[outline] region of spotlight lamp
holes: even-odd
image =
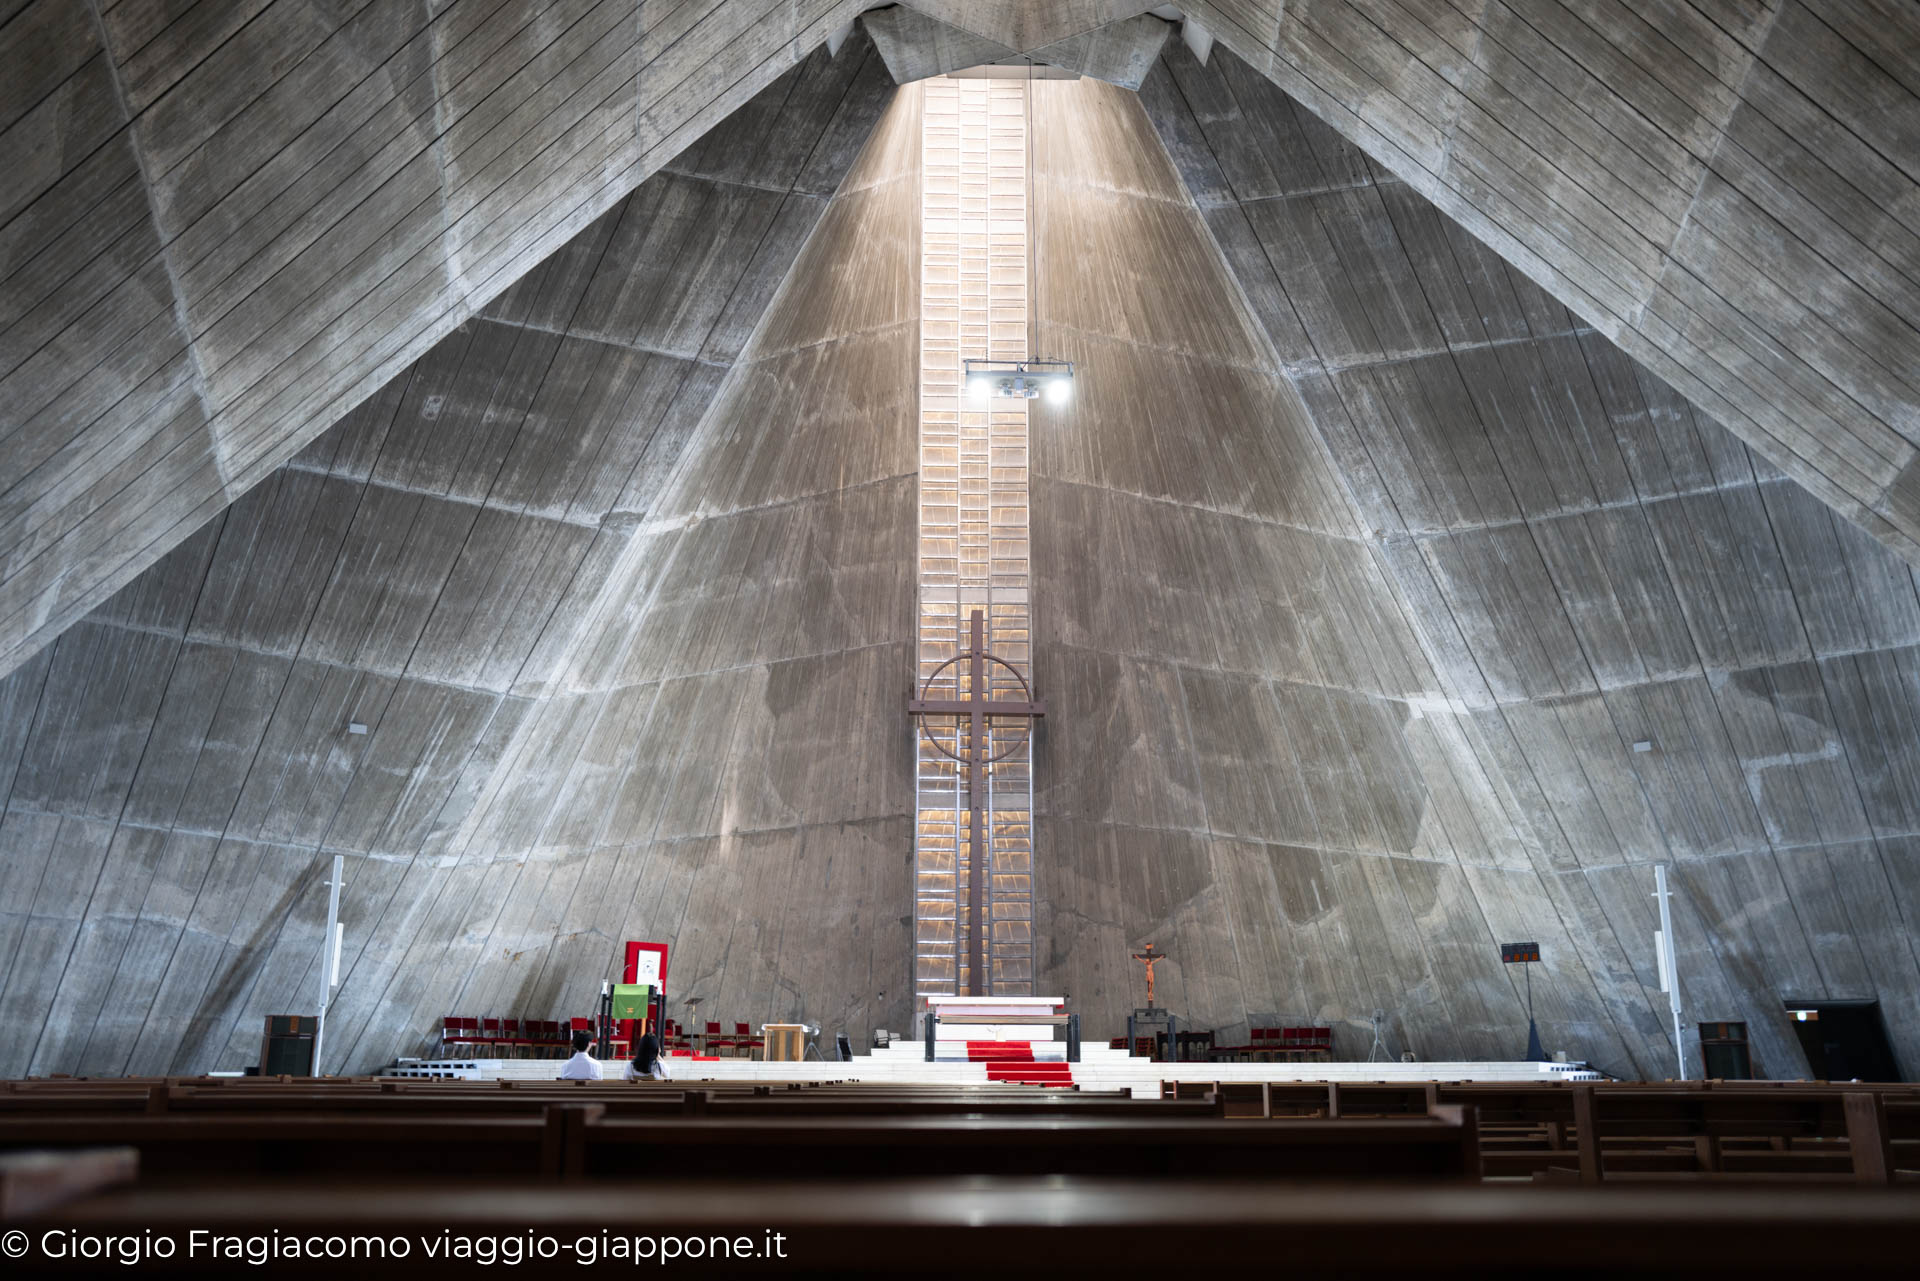
[[[1073,393],[1074,364],[1068,361],[1035,358],[1021,361],[1003,361],[968,359],[964,361],[964,380],[967,399],[978,402],[999,399],[1030,400],[1043,397],[1051,404],[1060,405],[1070,401]]]

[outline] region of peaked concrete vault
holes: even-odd
[[[0,1009],[0,1072],[192,1072],[252,1058],[261,1015],[309,1007],[331,855],[346,855],[347,970],[329,1038],[347,1069],[426,1049],[447,1012],[574,1013],[628,936],[672,942],[674,990],[718,1016],[902,1029],[911,1010],[914,778],[905,696],[914,676],[921,76],[1027,55],[1086,75],[1031,84],[1031,341],[1081,370],[1074,403],[1034,408],[1030,443],[1034,670],[1051,710],[1035,751],[1035,978],[1105,1030],[1136,1003],[1128,951],[1150,938],[1168,952],[1162,991],[1200,1027],[1278,1015],[1335,1024],[1341,1051],[1364,1054],[1377,1008],[1396,1054],[1510,1058],[1525,1038],[1521,997],[1494,944],[1537,937],[1549,954],[1535,993],[1545,1041],[1621,1073],[1664,1075],[1672,1053],[1653,974],[1651,863],[1672,862],[1689,1016],[1747,1020],[1762,1071],[1802,1072],[1784,999],[1878,999],[1902,1061],[1920,1063],[1920,603],[1912,389],[1913,11],[1834,3],[1198,4],[1156,9],[1104,0],[859,3],[68,4],[0,2],[0,157],[20,179],[0,202]]]
[[[146,5],[95,0],[13,0],[0,6],[0,162],[15,179],[1,207],[0,404],[0,673],[10,670],[255,485],[709,128],[823,43],[837,44],[870,0],[508,0]],[[1592,0],[1404,6],[1349,0],[1141,5],[1120,0],[912,0],[862,17],[903,81],[972,60],[1035,56],[1133,86],[1174,18],[1196,46],[1230,49],[1811,492],[1911,560],[1920,550],[1915,391],[1906,372],[1920,307],[1915,298],[1915,9],[1896,0],[1754,0],[1736,5]]]
[[[342,990],[336,1047],[361,1066],[415,1046],[449,1001],[554,1003],[579,957],[599,976],[636,900],[668,910],[708,858],[697,841],[650,858],[653,828],[633,807],[664,804],[667,834],[715,834],[756,816],[712,805],[717,767],[747,717],[737,645],[758,646],[766,591],[779,587],[788,624],[765,659],[838,649],[815,630],[812,584],[861,572],[865,521],[829,512],[818,535],[793,526],[794,459],[811,456],[789,427],[833,327],[812,329],[824,280],[847,278],[846,246],[897,232],[872,212],[917,182],[842,181],[892,95],[881,61],[862,43],[796,66],[230,509],[3,682],[0,731],[8,807],[0,825],[1,1009],[30,1031],[8,1039],[0,1072],[193,1070],[250,1054],[260,1014],[303,1002],[325,905],[315,897],[333,851],[351,854],[344,901],[354,975]],[[619,612],[657,590],[704,602],[691,614],[673,610],[687,654],[649,644],[623,663]],[[822,397],[868,383],[910,407],[910,354],[888,367],[865,335]],[[911,490],[911,457],[863,445],[896,491]],[[882,678],[871,653],[834,666],[843,685]],[[819,434],[850,439],[844,411],[821,410]],[[760,465],[735,472],[728,441],[751,443]],[[604,789],[631,774],[637,795],[618,811]],[[910,618],[903,595],[887,634],[903,647]],[[791,698],[761,665],[757,700]],[[839,475],[829,454],[811,450],[824,489]],[[675,975],[704,964],[688,932]],[[682,791],[656,794],[661,768],[681,769]],[[902,508],[898,563],[911,562],[910,515]],[[766,309],[810,242],[783,307]],[[865,323],[875,312],[863,297],[840,311]],[[703,462],[709,485],[669,482]],[[866,486],[850,502],[881,503],[892,491]],[[720,893],[714,911],[738,911],[739,896]],[[763,316],[770,326],[735,373]],[[798,732],[784,750],[809,755]]]

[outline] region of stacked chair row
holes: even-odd
[[[724,1031],[722,1023],[708,1020],[703,1034],[688,1039],[695,1043],[688,1047],[705,1056],[751,1058],[764,1052],[764,1038],[753,1033],[747,1023],[737,1022],[733,1024],[734,1031],[730,1034]]]
[[[1248,1042],[1238,1045],[1217,1046],[1212,1031],[1180,1031],[1177,1038],[1177,1056],[1182,1060],[1224,1062],[1324,1062],[1333,1059],[1332,1028],[1304,1026],[1299,1027],[1255,1027],[1250,1030]],[[1167,1059],[1166,1033],[1162,1032],[1151,1036],[1136,1036],[1130,1047],[1126,1037],[1111,1038],[1109,1044],[1112,1049],[1129,1051],[1136,1056]]]
[[[729,1057],[747,1058],[764,1057],[764,1038],[752,1032],[747,1023],[733,1023],[733,1033],[724,1032],[722,1022],[706,1021],[703,1031],[691,1031],[670,1018],[663,1023],[662,1050],[668,1055],[713,1059]]]
[[[449,1016],[443,1019],[440,1057],[529,1058],[565,1058],[571,1051],[572,1032],[591,1029],[592,1020],[576,1016],[568,1021]]]
[[[1211,1055],[1214,1061],[1241,1061],[1284,1062],[1329,1061],[1332,1057],[1332,1028],[1303,1026],[1299,1027],[1255,1027],[1250,1030],[1248,1043],[1237,1046],[1216,1046]]]
[[[448,1016],[444,1019],[439,1054],[441,1058],[565,1058],[570,1052],[573,1033],[593,1030],[593,1019],[577,1016],[565,1021]],[[692,1032],[670,1018],[662,1024],[661,1049],[669,1055],[756,1058],[764,1053],[764,1039],[753,1032],[747,1023],[733,1023],[733,1033],[724,1032],[721,1022],[708,1021],[703,1032]],[[626,1058],[645,1028],[636,1020],[617,1020],[610,1043],[595,1050],[600,1057]]]

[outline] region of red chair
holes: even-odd
[[[1249,1042],[1236,1045],[1215,1045],[1209,1057],[1213,1062],[1238,1062],[1251,1060],[1253,1047],[1250,1039]]]
[[[440,1057],[464,1057],[473,1054],[480,1035],[478,1019],[449,1016],[443,1019],[443,1027]]]
[[[736,1053],[752,1059],[755,1051],[760,1051],[764,1058],[764,1038],[753,1035],[748,1023],[735,1023],[735,1041]]]
[[[479,1031],[475,1046],[476,1051],[484,1051],[491,1055],[497,1055],[505,1042],[501,1019],[484,1017],[479,1020]]]
[[[705,1033],[695,1053],[717,1057],[723,1050],[731,1054],[734,1044],[733,1039],[722,1034],[720,1022],[708,1021],[705,1025]]]

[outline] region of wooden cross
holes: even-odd
[[[996,663],[1019,675],[1011,665],[989,653],[985,647],[983,610],[972,610],[970,650],[948,662],[970,661],[970,678],[966,697],[952,700],[911,698],[908,709],[911,715],[952,715],[969,717],[968,747],[964,758],[952,752],[944,753],[967,766],[970,823],[968,864],[970,877],[969,900],[968,957],[970,970],[968,995],[988,995],[984,923],[987,868],[984,804],[988,760],[985,742],[985,721],[991,716],[1033,718],[1045,715],[1045,703],[1035,699],[1020,701],[991,699],[988,692],[987,663]],[[938,670],[925,683],[930,686]]]

